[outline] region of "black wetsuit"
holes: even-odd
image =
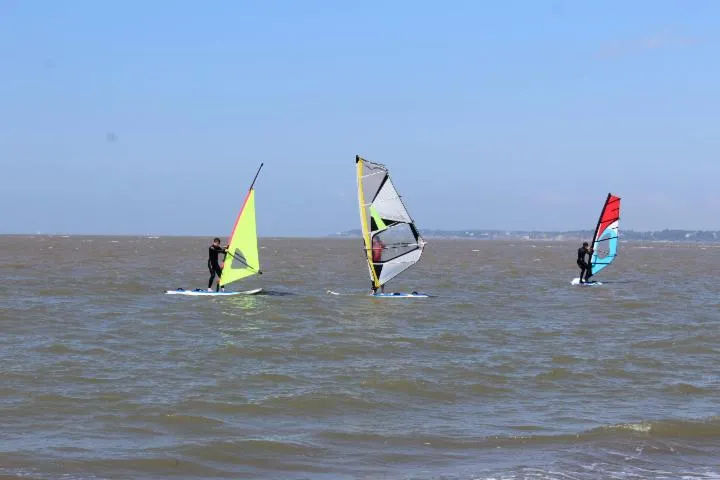
[[[216,275],[220,280],[222,269],[219,263],[219,255],[222,254],[224,259],[227,251],[223,248],[218,246],[212,245],[209,248],[208,268],[210,272],[210,276],[208,284],[208,288],[211,288]],[[218,285],[217,290],[219,290],[220,286],[218,280]]]
[[[592,274],[591,259],[591,254],[589,249],[587,249],[583,246],[578,249],[577,264],[581,270],[580,277],[580,282],[588,282],[590,277]],[[590,257],[586,263],[585,259],[586,254],[590,256]]]

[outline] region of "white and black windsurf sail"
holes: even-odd
[[[358,194],[363,241],[372,283],[377,289],[419,261],[425,244],[390,178],[387,168],[383,165],[370,162],[356,155]]]

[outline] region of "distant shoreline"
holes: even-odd
[[[499,230],[424,230],[420,233],[427,238],[464,239],[487,240],[512,240],[545,241],[585,240],[591,239],[594,233],[593,231],[524,231]],[[720,242],[720,231],[686,230],[664,229],[666,230],[641,232],[630,230],[620,230],[620,240],[625,241],[689,242]],[[335,237],[359,237],[361,234],[359,230],[349,230],[331,235]]]

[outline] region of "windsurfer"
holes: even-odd
[[[219,261],[219,255],[223,253],[223,261],[227,253],[228,246],[222,247],[220,246],[221,240],[216,237],[209,248],[208,268],[210,272],[210,276],[208,284],[208,291],[212,292],[212,286],[216,276],[218,281],[216,291],[220,291],[221,288],[220,283],[220,279],[222,271],[222,267]],[[223,292],[224,288],[222,288]]]
[[[582,246],[578,250],[577,260],[577,264],[581,271],[580,274],[580,283],[588,283],[589,279],[592,274],[591,260],[592,256],[593,249],[589,247],[589,242],[583,242]],[[588,257],[587,261],[585,260],[586,254]]]
[[[377,273],[378,269],[376,265],[380,263],[382,258],[382,252],[387,246],[380,240],[378,236],[375,236],[372,241],[372,257],[373,267]],[[373,294],[377,293],[377,288],[373,281],[371,288]],[[384,284],[380,288],[382,293],[384,293]]]

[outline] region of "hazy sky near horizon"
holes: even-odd
[[[637,230],[670,228],[720,229],[720,122],[720,50],[720,3],[714,0],[678,1],[651,0],[588,2],[564,1],[276,1],[4,0],[0,6],[0,233],[228,234],[258,163],[266,162],[256,188],[260,235],[319,235],[359,227],[353,155],[386,164],[419,228],[576,229],[592,229],[608,191],[623,196],[622,226]]]

